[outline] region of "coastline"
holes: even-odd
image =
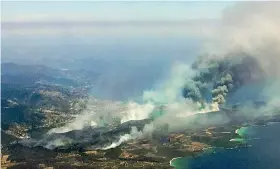
[[[175,169],[179,167],[177,166],[175,165],[177,164],[173,164],[177,161],[175,160],[190,158],[196,158],[192,156],[187,156],[181,157],[183,156],[179,156],[177,157],[172,158],[169,162],[170,166],[175,168]],[[200,154],[199,152],[199,156],[203,155],[204,154],[209,154],[214,152],[216,148],[214,147],[208,147],[204,149],[203,150]],[[185,160],[184,163],[188,163],[188,160]]]
[[[234,133],[241,137],[242,138],[236,138],[234,137],[227,140],[227,142],[232,142],[234,144],[239,145],[239,144],[243,145],[247,143],[247,142],[245,138],[246,132],[248,131],[248,127],[246,127],[242,126],[234,130],[231,131],[233,132],[219,132],[222,134],[227,134]],[[171,167],[178,168],[178,169],[180,168],[180,164],[177,164],[175,163],[181,159],[183,159],[185,160],[184,163],[187,164],[189,159],[186,158],[191,158],[191,156],[184,156],[186,157],[178,156],[180,157],[175,157],[171,159],[169,163]],[[211,153],[217,149],[221,148],[220,146],[216,146],[214,145],[204,149],[203,150],[200,154],[199,152],[199,156],[203,156],[203,154],[207,154]],[[238,146],[236,147],[232,147],[228,149],[234,149],[240,147]],[[208,149],[213,150],[211,151],[207,151]],[[223,140],[223,138],[220,138],[218,139]],[[224,147],[222,148],[227,149],[227,147]],[[229,128],[233,126],[228,126]],[[195,158],[194,156],[193,158]]]
[[[170,166],[174,167],[176,166],[172,166],[172,162],[177,159],[181,158],[185,158],[183,157],[174,157],[176,158],[172,158],[169,163],[170,165]]]
[[[202,152],[202,158],[197,159],[196,157],[190,158],[191,162],[189,161],[188,157],[177,157],[173,158],[170,162],[170,166],[176,169],[187,168],[191,168],[191,166],[202,165],[202,168],[207,168],[208,164],[207,161],[211,160],[212,162],[210,167],[217,168],[224,168],[227,164],[219,162],[221,157],[225,161],[232,160],[232,165],[228,168],[240,167],[245,167],[241,161],[244,160],[249,160],[250,166],[256,166],[260,165],[267,166],[270,162],[271,159],[269,158],[266,159],[259,164],[255,158],[260,158],[255,156],[248,156],[248,150],[244,151],[243,147],[230,148],[229,152],[226,147],[223,149],[227,151],[219,152],[217,155],[213,156],[212,155],[208,156],[207,155],[203,157],[204,152]],[[267,125],[254,125],[239,128],[235,130],[235,134],[239,134],[240,138],[233,138],[228,141],[232,142],[241,143],[247,142],[246,143],[250,141],[250,149],[253,149],[254,152],[258,150],[259,154],[273,153],[275,149],[275,142],[276,144],[279,142],[272,140],[268,151],[261,149],[259,145],[263,145],[262,139],[266,139],[267,137],[272,138],[279,139],[279,137],[275,137],[275,135],[266,130],[273,131],[278,131],[280,122],[268,122]],[[258,139],[253,139],[250,137],[255,137],[257,133],[259,137]],[[239,165],[241,166],[234,166]]]

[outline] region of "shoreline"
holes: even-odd
[[[227,141],[229,142],[233,142],[245,144],[246,143],[246,139],[244,137],[244,133],[245,135],[248,128],[248,125],[247,127],[243,126],[240,127],[235,130],[234,131],[235,134],[237,134],[242,138],[232,138]],[[181,157],[183,156],[180,156],[172,158],[169,162],[170,166],[175,168],[176,169],[177,166],[174,163],[175,161],[180,159],[189,157],[190,156]],[[201,155],[209,153],[209,151],[205,150],[208,149],[212,149],[210,148],[215,149],[212,151],[216,151],[215,150],[216,149],[220,147],[212,146],[203,150],[199,155]],[[232,147],[234,148],[229,148],[232,149],[236,149],[239,147]],[[223,147],[223,149],[228,149],[225,147]],[[223,133],[222,131],[221,133]]]
[[[169,162],[170,166],[173,167],[175,166],[172,166],[172,161],[180,158],[185,158],[183,157],[176,157],[172,158]]]
[[[258,126],[262,127],[263,126],[275,125],[280,124],[280,122],[269,122],[265,125],[254,125],[243,127],[241,127],[235,130],[235,133],[242,137],[243,138],[233,138],[228,141],[233,142],[238,142],[245,143],[247,140],[244,135],[249,134],[247,133],[246,133],[250,127]],[[170,166],[175,168],[176,169],[177,167],[175,164],[174,166],[175,161],[179,159],[186,158],[184,157],[174,157],[170,162]],[[232,149],[238,149],[243,147],[236,147],[234,148],[229,148]],[[202,154],[206,152],[203,152],[199,155],[204,155]],[[228,149],[224,147],[223,149],[227,150]],[[214,148],[219,148],[217,147],[211,147]],[[186,160],[186,165],[188,163]],[[182,166],[177,166],[180,168]],[[192,158],[194,159],[197,157]],[[187,155],[186,157],[188,157]],[[189,159],[185,159],[187,160]]]

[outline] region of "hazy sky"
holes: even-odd
[[[219,18],[224,8],[232,4],[232,2],[159,2],[100,2],[86,1],[76,2],[78,1],[66,2],[61,1],[55,2],[48,2],[32,1],[26,2],[14,1],[4,1],[2,4],[2,22],[31,22],[35,21],[42,22],[65,21],[180,21],[188,19],[194,19]]]
[[[191,56],[198,47],[199,37],[205,37],[215,25],[215,21],[219,19],[222,15],[224,10],[234,4],[233,2],[123,2],[116,2],[72,1],[68,2],[60,1],[4,1],[2,4],[2,61],[11,61],[33,63],[42,63],[46,64],[49,62],[55,63],[59,60],[65,60],[75,62],[76,59],[89,57],[93,58],[120,59],[124,60],[129,58],[146,60],[153,58],[153,60],[171,58],[187,58]]]
[[[2,37],[13,37],[26,36],[30,37],[55,36],[76,36],[80,39],[86,37],[88,40],[88,35],[105,37],[108,36],[120,37],[143,36],[182,36],[186,35],[188,36],[204,34],[211,25],[212,20],[216,20],[220,18],[224,9],[234,4],[231,2],[103,2],[85,1],[79,2],[75,1],[69,2],[57,1],[59,2],[30,1],[28,2],[6,1],[2,3]]]
[[[226,8],[231,6],[235,3],[229,2],[104,2],[84,1],[80,2],[76,1],[67,2],[59,1],[55,2],[39,1],[3,1],[2,6],[2,61],[9,61],[39,63],[57,62],[57,60],[65,60],[75,62],[76,59],[89,57],[93,58],[120,59],[124,60],[129,58],[146,60],[153,58],[154,60],[161,59],[190,57],[198,47],[199,37],[205,37],[208,33],[215,25],[215,21],[219,19]]]

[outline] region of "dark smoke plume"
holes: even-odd
[[[185,84],[183,91],[183,97],[191,99],[198,102],[206,102],[209,95],[214,103],[222,104],[226,102],[227,96],[237,90],[244,85],[250,83],[263,80],[265,79],[265,74],[257,60],[253,57],[244,54],[240,54],[227,57],[219,58],[212,57],[210,59],[206,57],[201,57],[192,65],[192,69],[193,69],[198,73],[192,78],[193,82]]]

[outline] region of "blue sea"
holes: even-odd
[[[177,158],[171,161],[171,165],[178,169],[280,169],[280,123],[270,123],[264,126],[252,126],[247,129],[246,133],[249,146],[245,147],[232,149],[228,149],[218,148],[214,152],[210,153],[205,153],[200,156],[196,157],[189,157]]]

